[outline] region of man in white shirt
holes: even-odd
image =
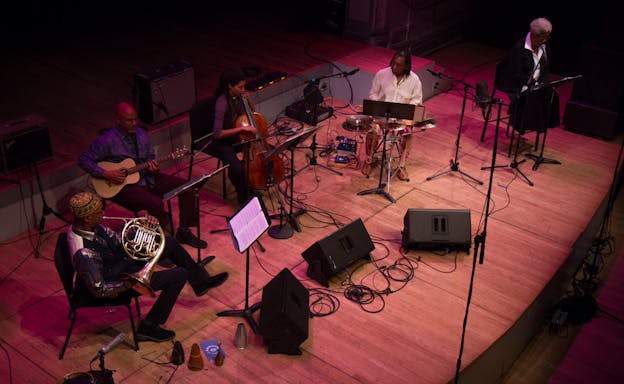
[[[405,51],[397,51],[393,57],[389,66],[378,71],[373,80],[371,89],[369,93],[369,99],[377,101],[383,101],[408,104],[420,105],[422,102],[422,85],[420,80],[416,74],[411,71],[411,59],[410,54]],[[371,171],[373,153],[378,146],[382,132],[378,124],[373,124],[366,137],[366,157],[365,162],[362,168],[362,173],[368,177]],[[410,153],[412,142],[412,135],[407,134],[402,137],[399,165],[397,175],[401,181],[409,181],[409,177],[406,169],[406,161]]]

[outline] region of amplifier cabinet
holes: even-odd
[[[26,166],[31,163],[38,162],[52,158],[52,152],[49,132],[45,119],[37,115],[28,115],[2,123],[0,127],[0,149],[2,161],[0,165],[2,173],[7,173]]]
[[[134,93],[133,97],[139,118],[145,123],[157,123],[169,118],[189,111],[196,101],[195,77],[193,68],[190,62],[181,59],[162,66],[142,71],[136,74],[134,80]]]

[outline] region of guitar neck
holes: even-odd
[[[147,162],[143,163],[127,169],[127,173],[129,174],[142,171],[148,167],[150,162]],[[171,153],[166,156],[156,159],[158,163],[169,160],[173,158],[174,153]]]

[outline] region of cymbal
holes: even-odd
[[[352,131],[365,130],[369,129],[372,121],[372,117],[365,115],[349,115],[345,120],[343,127],[344,129]]]
[[[369,124],[372,122],[372,117],[367,115],[351,115],[346,118],[347,122],[352,125],[356,125]]]

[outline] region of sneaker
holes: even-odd
[[[174,331],[164,329],[158,325],[149,327],[142,322],[139,326],[136,332],[137,341],[147,341],[162,342],[174,339],[176,335]]]
[[[191,232],[188,228],[183,228],[181,227],[177,229],[176,238],[179,242],[183,244],[187,244],[195,248],[203,249],[207,247],[207,242],[203,240],[198,239],[196,235]]]
[[[403,181],[409,181],[409,177],[405,167],[400,167],[398,168],[398,172],[397,174],[399,179]]]
[[[193,287],[194,293],[195,291],[196,296],[202,296],[207,293],[210,289],[218,286],[222,284],[226,281],[229,276],[227,272],[223,272],[209,278],[204,282],[196,287]]]

